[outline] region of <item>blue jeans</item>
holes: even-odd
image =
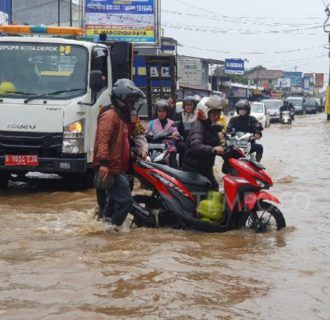
[[[126,174],[123,173],[115,176],[114,184],[111,190],[97,190],[97,199],[101,214],[103,218],[111,220],[111,223],[118,226],[122,224],[125,220],[132,205],[133,199],[129,185],[129,181]]]

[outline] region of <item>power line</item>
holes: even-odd
[[[316,56],[312,57],[301,63],[292,65],[292,64],[286,66],[280,65],[272,66],[272,68],[277,68],[288,69],[300,66],[304,66],[313,62],[317,59],[322,58],[327,56],[325,55],[319,55],[321,56]]]
[[[312,27],[300,28],[296,29],[276,30],[261,31],[244,29],[221,29],[213,27],[205,26],[191,25],[175,24],[163,23],[162,26],[169,28],[182,30],[195,32],[208,33],[215,33],[228,34],[237,33],[246,35],[269,34],[284,34],[282,33],[289,34],[287,33],[296,34],[302,34],[306,35],[306,33],[300,33],[308,30],[314,30],[324,28],[320,25]],[[313,35],[315,34],[310,34]]]
[[[304,48],[300,48],[289,50],[280,51],[266,52],[255,52],[257,51],[252,52],[248,52],[244,51],[240,52],[226,51],[215,50],[213,49],[205,48],[190,46],[180,43],[179,42],[179,46],[187,48],[199,50],[204,51],[219,53],[226,54],[240,54],[244,55],[246,54],[250,55],[250,54],[254,55],[258,55],[277,54],[282,54],[298,52],[306,51],[318,48],[325,48],[325,45],[321,45]]]
[[[31,6],[33,5],[27,7],[15,9],[16,12],[19,11],[31,10],[35,10],[36,8],[36,6],[35,5]],[[38,10],[41,7],[51,4],[57,4],[58,0],[52,0],[47,2],[46,2],[39,5],[38,6]],[[71,4],[70,3],[69,1],[65,1],[61,0],[61,4],[63,2],[67,4]],[[72,3],[73,6],[78,7],[82,7],[76,4]]]
[[[175,1],[180,2],[186,5],[186,6],[194,8],[200,11],[202,11],[218,15],[225,19],[229,19],[238,20],[243,19],[250,20],[254,20],[258,21],[268,19],[265,17],[231,17],[223,14],[219,12],[217,12],[200,7],[192,4],[192,3],[185,0],[177,0]],[[305,18],[308,19],[320,19],[315,17],[311,17],[309,18]]]
[[[198,13],[189,13],[180,11],[176,11],[172,10],[162,9],[162,13],[166,13],[171,14],[182,16],[190,16],[192,17],[205,19],[217,21],[222,22],[224,22],[224,18],[222,16],[221,18],[217,15],[206,15]],[[239,21],[231,21],[235,23],[240,23],[245,25],[248,23],[260,26],[260,25],[265,26],[278,27],[287,26],[291,27],[296,26],[303,26],[316,25],[316,23],[295,23],[297,24],[291,23],[268,23],[257,21],[252,21],[250,22],[246,21],[246,18],[242,19],[237,20]],[[230,20],[229,23],[231,22]]]

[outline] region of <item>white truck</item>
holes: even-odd
[[[110,92],[113,80],[112,60],[113,54],[111,47],[105,44],[51,36],[48,34],[79,34],[83,31],[77,28],[14,26],[1,26],[0,31],[6,34],[0,38],[0,187],[5,188],[12,175],[23,178],[29,172],[54,173],[61,175],[73,186],[80,187],[87,187],[91,185],[93,173],[92,167],[94,139],[98,115],[101,107],[110,104]],[[25,34],[35,31],[38,35],[11,36],[10,33]],[[126,76],[116,72],[117,78]]]

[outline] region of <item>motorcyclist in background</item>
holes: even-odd
[[[176,169],[178,168],[178,164],[176,158],[177,150],[175,144],[175,140],[180,139],[180,135],[177,129],[174,125],[174,120],[169,119],[168,115],[170,111],[170,107],[166,99],[162,99],[156,102],[156,108],[157,118],[150,121],[148,125],[147,132],[148,135],[154,135],[158,134],[162,132],[167,132],[172,133],[172,139],[165,139],[164,141],[167,145],[169,153],[170,153],[169,158],[169,166]]]
[[[181,134],[183,137],[185,141],[190,131],[193,124],[196,120],[197,118],[196,107],[197,105],[195,100],[193,96],[188,96],[183,99],[183,104],[182,108],[181,119],[182,125],[180,129],[182,130]]]
[[[290,113],[291,119],[294,120],[294,109],[293,105],[288,102],[289,101],[284,101],[283,105],[281,106],[279,110],[280,114],[280,122],[282,119],[282,115],[284,111],[289,111]]]
[[[226,117],[225,117],[223,108],[222,107],[220,118],[219,116],[218,124],[222,126],[223,126],[224,130],[226,130],[228,125],[228,123]],[[225,99],[223,98],[218,96],[214,96],[217,97],[219,100],[219,98],[221,99]],[[227,104],[228,103],[224,104],[227,105]]]
[[[177,127],[179,132],[183,139],[184,140],[179,140],[176,142],[176,146],[179,154],[179,166],[181,169],[185,151],[185,142],[188,136],[192,126],[195,122],[197,118],[196,108],[197,104],[196,105],[197,98],[192,96],[186,96],[183,100],[182,108],[182,112],[180,114],[178,127]]]
[[[250,153],[256,152],[256,159],[259,163],[261,161],[263,153],[263,146],[260,144],[258,144],[254,141],[261,139],[263,127],[257,120],[256,118],[250,115],[251,109],[250,103],[246,100],[241,100],[236,103],[236,109],[238,116],[235,116],[230,119],[227,129],[228,134],[234,132],[232,131],[239,132],[250,133],[254,134]]]
[[[169,107],[168,118],[174,121],[180,121],[180,112],[179,114],[176,110],[176,99],[172,96],[171,96],[167,98],[167,102]],[[156,116],[157,118],[157,115]]]

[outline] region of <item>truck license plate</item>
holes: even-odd
[[[38,166],[39,164],[38,156],[36,155],[6,155],[5,158],[5,166]]]

